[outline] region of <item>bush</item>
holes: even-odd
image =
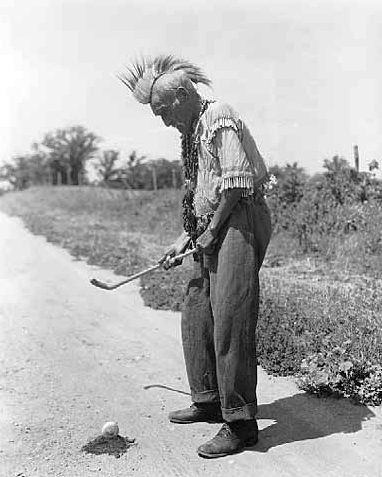
[[[276,177],[276,184],[273,185],[271,190],[267,195],[267,201],[271,211],[272,217],[272,222],[276,233],[288,229],[292,226],[295,219],[296,208],[304,194],[304,188],[307,180],[307,176],[303,169],[295,163],[288,164],[284,167],[275,166],[271,167],[269,172]]]
[[[330,395],[350,397],[362,403],[371,404],[382,403],[381,371],[382,353],[382,307],[377,283],[352,285],[339,287],[335,284],[330,285],[321,283],[307,285],[306,280],[292,282],[286,277],[276,277],[267,272],[267,280],[263,280],[263,297],[261,303],[258,327],[258,341],[257,345],[260,363],[269,372],[279,375],[297,375],[302,389],[320,395]]]
[[[273,168],[273,172],[277,177],[278,182],[269,195],[268,202],[271,208],[274,225],[274,235],[269,251],[294,258],[304,255],[314,256],[327,263],[328,268],[380,277],[382,268],[382,239],[380,228],[382,221],[382,182],[377,180],[372,173],[358,173],[342,158],[336,156],[330,161],[325,161],[326,172],[308,178],[296,164]]]
[[[377,364],[373,365],[368,362],[362,362],[351,357],[347,351],[345,342],[344,347],[337,347],[332,350],[325,353],[320,352],[312,355],[302,361],[301,366],[301,371],[297,381],[300,388],[308,392],[321,396],[334,395],[332,396],[350,398],[359,403],[373,405],[380,405],[382,402],[382,367]]]

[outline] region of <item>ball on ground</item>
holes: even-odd
[[[109,421],[104,424],[102,428],[102,435],[106,437],[113,437],[118,436],[119,432],[119,427],[117,423],[112,421]]]

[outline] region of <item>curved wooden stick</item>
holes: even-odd
[[[162,262],[161,264],[157,264],[144,270],[133,275],[124,280],[113,285],[109,285],[101,281],[94,278],[89,281],[94,286],[106,290],[113,290],[127,283],[158,269],[162,267]],[[175,262],[176,260],[180,260],[196,252],[198,250],[195,248],[188,251],[172,258],[170,262]]]

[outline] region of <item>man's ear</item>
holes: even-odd
[[[182,104],[187,101],[189,97],[189,93],[188,92],[184,87],[180,86],[176,89],[175,93],[176,99],[180,102],[178,103]]]

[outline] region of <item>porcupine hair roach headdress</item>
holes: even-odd
[[[163,75],[181,71],[185,74],[187,78],[196,84],[201,83],[210,86],[211,82],[198,66],[191,63],[186,60],[169,55],[160,55],[153,59],[147,58],[142,58],[133,62],[131,66],[127,68],[127,72],[118,76],[121,81],[128,87],[137,101],[144,104],[150,104],[153,87],[157,79]]]

